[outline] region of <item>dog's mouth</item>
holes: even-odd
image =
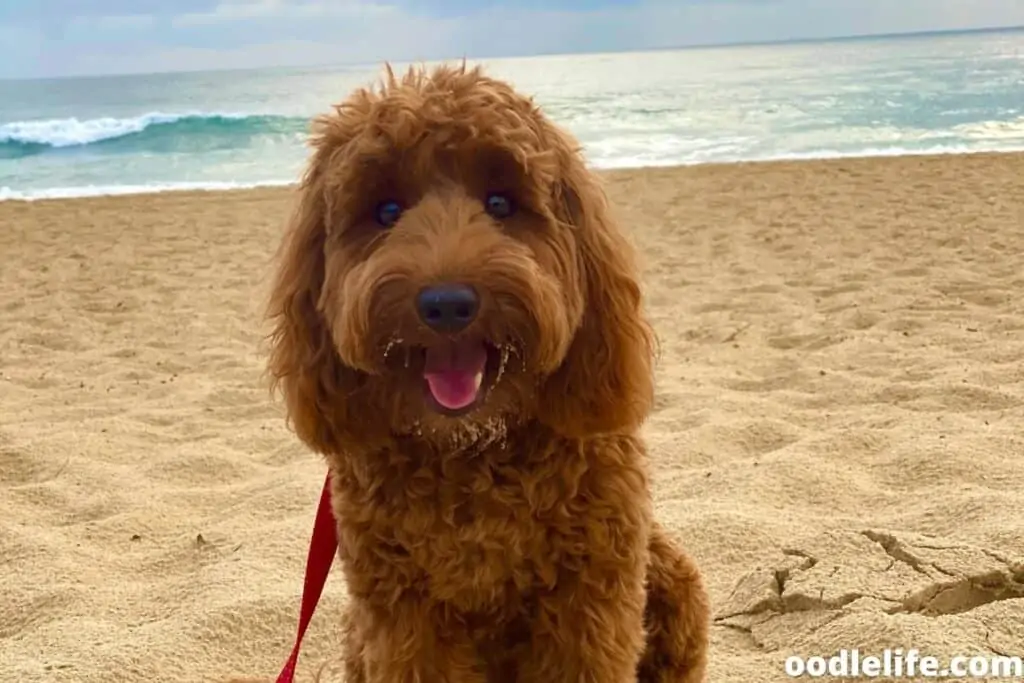
[[[469,411],[481,401],[485,393],[489,362],[494,348],[482,340],[459,339],[434,344],[424,349],[423,378],[428,399],[432,406],[440,412],[452,415],[459,415]]]
[[[461,337],[433,339],[425,343],[407,344],[395,337],[384,349],[385,361],[392,370],[410,373],[420,381],[425,401],[429,409],[445,416],[458,417],[468,414],[481,405],[487,396],[507,373],[514,371],[510,362],[513,357],[521,359],[522,353],[518,344],[511,342],[496,344],[482,337]]]

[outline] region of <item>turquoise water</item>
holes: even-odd
[[[501,59],[482,62],[492,73],[533,94],[551,117],[571,130],[583,143],[590,163],[601,168],[688,164],[729,161],[1024,149],[1024,31],[1002,31],[633,53]],[[29,81],[0,81],[0,199],[123,193],[196,187],[219,188],[294,182],[308,153],[304,145],[309,118],[380,75],[375,66],[107,77]]]

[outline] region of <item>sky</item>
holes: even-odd
[[[325,64],[395,62],[469,57],[478,58],[574,52],[599,52],[652,49],[696,45],[1024,25],[1024,0],[152,0],[0,0],[0,79],[99,74]]]

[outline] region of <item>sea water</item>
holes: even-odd
[[[493,75],[509,80],[581,140],[589,163],[598,168],[656,166],[755,160],[1012,150],[1024,149],[1024,31],[1009,30],[626,53],[479,60]],[[226,188],[293,183],[299,178],[306,158],[310,118],[381,76],[381,65],[12,81],[0,81],[0,199],[76,196],[194,188]]]

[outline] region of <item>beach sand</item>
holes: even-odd
[[[658,515],[700,563],[714,604],[712,683],[783,681],[786,656],[831,655],[844,647],[879,656],[885,647],[917,648],[926,656],[1024,653],[1024,154],[711,166],[607,173],[610,195],[643,252],[649,309],[661,341],[656,410],[647,426]],[[292,195],[285,189],[0,204],[0,679],[15,682],[216,681],[235,674],[275,677],[293,642],[307,546],[325,466],[290,434],[263,378],[266,327],[261,318],[268,276]],[[306,680],[335,654],[344,584],[336,566],[305,646],[298,680]]]

